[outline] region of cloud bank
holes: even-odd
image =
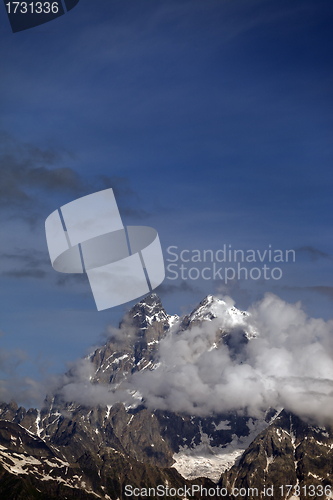
[[[249,308],[250,315],[246,320],[249,326],[257,330],[258,336],[246,343],[240,330],[230,330],[229,343],[221,343],[218,348],[214,347],[217,331],[222,327],[227,327],[222,316],[181,333],[174,329],[160,342],[157,358],[158,366],[154,369],[134,373],[127,382],[119,387],[91,384],[90,379],[93,375],[93,367],[89,360],[80,360],[60,392],[66,401],[74,400],[86,404],[112,404],[116,402],[137,403],[137,394],[141,395],[146,406],[151,409],[169,410],[202,416],[233,411],[260,418],[269,407],[288,409],[301,417],[323,423],[331,420],[333,412],[333,320],[327,321],[307,317],[300,303],[289,304],[272,294],[267,294],[264,299]]]

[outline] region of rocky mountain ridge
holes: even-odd
[[[121,383],[128,374],[148,368],[151,369],[154,367],[154,356],[158,343],[165,334],[180,318],[176,315],[172,316],[168,315],[163,307],[159,298],[156,294],[152,293],[143,300],[134,306],[125,316],[120,324],[120,333],[117,337],[111,336],[104,346],[96,350],[88,357],[95,367],[95,374],[91,382],[97,382],[113,384]]]
[[[223,474],[220,481],[220,486],[229,490],[233,488],[251,490],[251,494],[246,496],[247,500],[252,500],[266,497],[263,493],[264,485],[271,488],[274,498],[293,499],[318,498],[333,498],[333,427],[320,427],[307,424],[294,415],[283,410],[267,429],[258,435],[253,441],[240,459],[239,463]]]
[[[228,412],[203,418],[169,411],[149,410],[138,393],[136,405],[121,404],[87,406],[73,401],[64,403],[60,387],[58,392],[48,397],[42,410],[20,408],[14,403],[0,404],[0,420],[5,438],[1,442],[0,463],[5,476],[11,474],[23,481],[22,491],[30,487],[43,492],[46,484],[51,485],[48,494],[60,498],[73,498],[60,495],[79,494],[115,500],[122,497],[125,481],[141,485],[167,481],[180,485],[184,480],[212,484],[211,480],[230,490],[236,485],[254,485],[264,481],[278,481],[282,473],[273,472],[281,460],[281,470],[290,465],[296,456],[288,440],[277,441],[278,430],[284,437],[285,417],[277,411],[268,411],[264,419],[258,420]],[[172,331],[187,331],[214,320],[216,324],[216,336],[207,349],[216,349],[223,342],[236,352],[259,334],[246,320],[248,314],[212,296],[208,296],[187,316],[182,319],[167,314],[156,294],[150,294],[132,308],[124,318],[119,328],[113,331],[105,345],[95,350],[85,361],[93,368],[90,383],[97,390],[100,385],[121,388],[132,374],[145,370],[154,371],[159,363],[158,348],[162,339]],[[304,459],[297,470],[289,478],[301,483],[306,475],[313,474],[326,481],[331,481],[333,437],[331,428],[323,431],[327,439],[326,457],[330,465],[324,469]],[[297,454],[311,442],[311,426],[303,423],[298,425],[299,430]],[[30,441],[42,446],[44,442],[46,455],[41,458],[35,455],[31,447],[15,448],[15,443]],[[265,472],[252,480],[254,467]],[[319,470],[325,470],[325,478],[318,474]],[[66,377],[70,381],[73,375],[69,372]],[[33,482],[27,486],[27,478]],[[275,452],[271,453],[272,442]],[[8,439],[9,432],[14,438]]]

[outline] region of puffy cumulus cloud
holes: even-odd
[[[101,404],[106,405],[112,405],[120,401],[125,403],[131,401],[131,395],[127,392],[121,390],[114,386],[95,383],[91,382],[95,372],[94,366],[87,357],[72,364],[68,373],[61,378],[61,386],[56,393],[66,401],[74,401],[79,404],[93,406]]]
[[[14,376],[6,379],[0,379],[0,401],[3,402],[15,401],[18,405],[26,408],[35,407],[41,407],[45,399],[45,395],[48,390],[54,386],[49,379],[47,384],[45,380],[37,380],[34,378],[26,376],[24,377]]]
[[[108,342],[112,342],[115,350],[118,349],[123,349],[125,346],[135,342],[138,339],[139,335],[137,328],[133,324],[132,318],[126,313],[123,318],[118,328],[108,325],[103,335],[107,338]]]
[[[258,336],[247,343],[239,343],[235,357],[229,345],[223,342],[217,349],[211,349],[222,320],[218,318],[181,333],[172,332],[160,343],[159,354],[160,367],[151,372],[146,371],[135,374],[132,381],[136,389],[139,389],[149,407],[184,411],[192,414],[207,415],[213,412],[236,411],[245,411],[252,416],[259,417],[269,406],[287,408],[304,418],[312,418],[318,420],[330,419],[333,412],[333,321],[326,322],[321,319],[308,318],[299,303],[294,305],[286,303],[275,295],[267,294],[263,300],[251,306],[250,315],[246,320],[250,326],[258,332]],[[235,330],[231,332],[230,337],[236,334]]]
[[[26,352],[20,349],[10,350],[1,347],[0,352],[0,401],[4,401],[8,402],[14,400],[20,405],[27,407],[36,406],[38,407],[42,406],[46,393],[54,390],[59,383],[59,377],[46,373],[47,367],[44,361],[38,358],[32,360]],[[24,364],[32,368],[32,363],[39,373],[42,376],[38,379],[28,376],[24,376],[20,374],[21,368]],[[0,337],[2,333],[0,329]]]
[[[134,373],[121,387],[92,384],[89,379],[93,376],[93,364],[88,360],[78,363],[61,391],[66,401],[74,400],[90,404],[113,404],[117,402],[133,403],[136,399],[130,394],[141,394],[145,405],[151,409],[171,410],[200,416],[231,411],[235,411],[259,418],[270,407],[283,407],[302,417],[325,423],[332,418],[333,410],[333,321],[325,321],[308,317],[299,303],[290,305],[273,294],[267,294],[263,300],[251,306],[249,316],[244,319],[245,327],[258,333],[257,337],[245,342],[239,328],[235,329],[221,309],[219,317],[196,326],[189,330],[179,332],[174,327],[160,343],[156,361],[158,366],[152,371],[146,370]],[[216,342],[221,328],[230,331],[224,341],[217,346]],[[111,331],[119,340],[129,326],[124,323],[121,331]],[[133,332],[129,332],[129,338],[133,340]],[[231,299],[227,297],[227,302],[232,304]]]
[[[91,361],[91,355],[86,358],[69,363],[67,373],[58,377],[57,387],[55,391],[60,398],[67,402],[75,401],[80,404],[87,405],[112,405],[119,402],[128,403],[133,403],[132,395],[135,391],[131,382],[125,382],[122,386],[109,384],[96,383],[93,379],[96,371],[96,367]],[[102,338],[107,338],[107,342],[111,345],[114,351],[122,351],[135,342],[138,338],[138,333],[127,313],[118,328],[109,325],[106,330],[102,335]]]

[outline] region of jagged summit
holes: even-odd
[[[156,293],[152,292],[147,295],[139,302],[141,303],[145,303],[151,305],[155,303],[158,303],[162,305],[161,302],[160,298]]]
[[[158,295],[154,293],[150,293],[130,309],[123,319],[115,337],[111,336],[105,345],[99,348],[88,357],[95,366],[95,374],[92,380],[98,383],[113,383],[120,384],[126,379],[128,375],[147,368],[151,370],[158,365],[158,358],[157,354],[160,342],[170,330],[172,326],[180,332],[209,321],[216,321],[216,340],[210,348],[217,348],[223,340],[226,343],[236,335],[235,329],[238,330],[238,336],[241,340],[241,344],[256,336],[255,330],[247,321],[249,313],[241,311],[229,303],[210,294],[205,297],[192,312],[181,321],[177,315],[172,316],[167,314]]]
[[[95,366],[95,374],[92,380],[99,383],[107,383],[120,384],[126,379],[127,375],[147,368],[152,369],[156,366],[155,355],[157,349],[160,341],[173,324],[179,320],[178,315],[172,316],[168,315],[165,310],[157,293],[150,293],[130,309],[124,317],[115,336],[111,336],[105,345],[97,349],[90,355],[89,359]]]
[[[257,332],[253,326],[248,323],[250,315],[249,313],[238,309],[234,306],[221,299],[210,294],[205,297],[199,304],[189,315],[185,316],[181,324],[181,329],[187,329],[206,321],[211,321],[216,319],[219,324],[220,329],[227,331],[231,329],[239,328],[243,330],[247,338],[249,339],[257,336]]]
[[[173,323],[178,320],[178,315],[171,316],[167,314],[158,295],[155,293],[150,293],[143,299],[132,307],[132,309],[128,312],[127,317],[129,319],[133,322],[133,325],[141,330],[146,330],[155,323],[160,323],[163,327],[163,331],[168,330]]]

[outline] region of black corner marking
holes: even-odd
[[[67,12],[74,8],[79,2],[81,0],[64,0],[65,2],[66,7],[67,11]]]
[[[41,25],[53,20],[65,14],[65,12],[62,0],[52,0],[48,1],[44,0],[29,0],[19,1],[3,0],[13,33],[15,33]],[[67,11],[73,9],[79,2],[79,0],[64,0]]]

